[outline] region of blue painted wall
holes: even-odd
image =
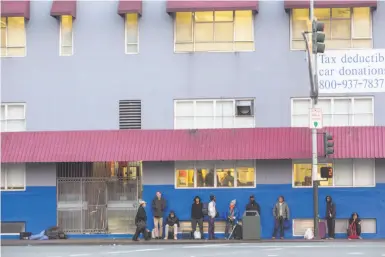
[[[40,232],[50,226],[54,226],[57,222],[56,203],[56,187],[54,186],[37,187],[33,186],[27,186],[26,191],[22,192],[1,192],[1,221],[4,222],[8,221],[13,222],[19,221],[26,222],[26,231],[34,233]]]
[[[157,190],[162,192],[167,201],[167,211],[174,210],[181,220],[189,220],[192,200],[197,195],[207,202],[211,193],[217,196],[217,206],[218,210],[221,214],[225,212],[229,203],[232,199],[236,199],[239,210],[243,212],[246,204],[250,195],[254,194],[261,207],[262,238],[270,238],[272,234],[273,226],[272,208],[279,195],[284,195],[291,211],[291,219],[296,218],[313,218],[312,189],[293,189],[291,184],[283,185],[259,185],[254,189],[216,189],[212,190],[208,189],[175,189],[174,185],[150,185],[144,186],[144,199],[149,202],[147,209],[147,213],[149,217],[149,226],[153,227],[152,215],[150,206]],[[384,217],[385,209],[385,184],[377,184],[376,188],[336,188],[332,189],[320,188],[320,214],[323,219],[325,211],[325,196],[331,195],[337,207],[337,218],[349,218],[352,212],[358,212],[362,218],[377,218],[377,234],[366,234],[364,238],[385,238],[385,221]],[[292,238],[292,230],[287,230],[285,238]]]

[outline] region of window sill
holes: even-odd
[[[175,187],[177,186],[173,187],[178,190],[182,189],[183,191],[183,189],[190,190],[196,189],[203,190],[205,189],[210,190],[214,190],[212,189],[216,190],[225,189],[231,190],[236,189],[247,189],[256,188],[256,186],[246,187],[191,187],[193,188],[189,187],[190,188],[186,187],[187,188],[179,187]]]
[[[255,52],[255,48],[254,50],[237,51],[198,51],[182,52],[178,52],[174,51],[175,54],[185,54],[202,53],[230,53],[234,54],[241,53],[248,53]]]
[[[1,192],[25,192],[26,190],[26,188],[22,189],[1,189]]]
[[[319,186],[319,188],[372,188],[377,186],[375,185],[370,185],[366,186]],[[306,189],[313,188],[313,186],[296,186],[292,185],[292,188],[299,189],[303,189],[301,188]]]

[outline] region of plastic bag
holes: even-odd
[[[305,230],[304,239],[311,240],[314,238],[314,234],[312,229],[310,228],[309,227],[306,231]]]
[[[194,234],[194,239],[201,239],[201,233],[199,231],[195,231]]]

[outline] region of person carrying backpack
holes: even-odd
[[[203,238],[204,240],[203,227],[203,220],[204,216],[203,211],[203,204],[199,196],[194,197],[194,201],[191,208],[191,218],[192,234],[194,235],[196,230],[197,224],[198,224],[202,240]]]

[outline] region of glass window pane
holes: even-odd
[[[216,110],[216,117],[233,117],[235,114],[235,110],[234,103],[233,101],[229,101],[223,100],[225,101],[216,101],[215,112]]]
[[[5,172],[6,173],[5,169],[3,166],[1,169],[1,189],[5,189],[5,184],[6,176]],[[2,165],[4,166],[4,164]]]
[[[7,174],[7,189],[24,189],[25,183],[25,171],[24,166],[19,164],[14,164],[16,165],[11,165],[7,166],[9,167]]]
[[[26,129],[25,124],[25,120],[7,120],[6,123],[6,130],[9,132],[16,132],[25,131]]]
[[[73,33],[72,24],[72,16],[66,15],[62,16],[61,17],[61,42],[62,46],[72,46],[72,39]]]
[[[6,118],[5,113],[5,106],[3,105],[1,105],[1,108],[0,119],[3,120]]]
[[[337,49],[342,49],[351,48],[351,40],[349,39],[345,39],[347,40],[326,40],[325,43],[330,50]]]
[[[333,186],[333,178],[331,178],[326,181],[323,179],[321,179],[321,167],[330,167],[334,166],[330,163],[328,164],[320,164],[318,165],[318,169],[317,173],[318,177],[319,180],[323,180],[325,181],[320,181],[320,186]]]
[[[351,37],[351,25],[350,20],[333,20],[331,24],[331,39],[350,39]]]
[[[357,39],[353,39],[352,42],[352,46],[351,46],[352,48],[361,49],[365,49],[370,48],[371,50],[372,46],[372,39],[360,39],[362,40]]]
[[[322,109],[322,113],[325,114],[330,114],[332,113],[331,100],[329,99],[319,99],[319,100],[316,106],[317,106],[317,107]]]
[[[139,42],[138,41],[138,16],[135,12],[135,14],[126,14],[126,43],[131,43],[131,44]]]
[[[213,42],[214,40],[214,24],[212,23],[199,23],[195,24],[195,41],[198,42]]]
[[[193,188],[194,186],[194,169],[178,169],[177,171],[176,169],[176,174],[177,188]]]
[[[24,111],[24,105],[8,105],[7,110],[7,119],[23,119],[25,118]]]
[[[195,51],[200,52],[217,51],[216,46],[215,48],[215,43],[196,43],[195,46]]]
[[[293,21],[292,24],[292,39],[303,40],[302,32],[307,31],[308,29],[308,21],[306,20],[300,20],[296,21]]]
[[[254,40],[253,35],[253,16],[252,11],[236,11],[235,14],[235,41],[252,41]]]
[[[212,101],[196,101],[195,116],[209,117],[213,117],[214,115],[214,102]]]
[[[71,56],[73,54],[73,50],[72,46],[62,46],[61,49],[61,55],[64,56]]]
[[[234,117],[216,117],[215,120],[215,128],[234,128],[235,126]]]
[[[291,46],[292,49],[297,50],[305,50],[306,48],[305,42],[302,40],[293,40]]]
[[[212,116],[207,116],[205,117],[196,117],[195,120],[195,128],[198,129],[207,129],[214,128],[214,117]]]
[[[375,185],[374,176],[374,161],[373,161],[369,159],[355,159],[354,162],[354,171],[355,185],[353,186],[373,186]]]
[[[373,104],[372,99],[368,98],[357,98],[355,99],[354,100],[354,113],[373,113]]]
[[[193,117],[194,115],[194,102],[192,101],[177,101],[175,105],[175,114],[176,116]]]
[[[326,40],[329,40],[331,37],[331,24],[329,20],[324,20],[326,21],[323,21],[325,26],[324,27],[324,31]]]
[[[353,161],[351,160],[336,160],[334,166],[334,176],[335,186],[353,186]]]
[[[335,99],[334,102],[333,110],[335,114],[351,114],[351,100],[349,99]]]
[[[237,187],[254,187],[255,185],[255,172],[254,168],[248,167],[237,167]]]
[[[348,19],[350,20],[351,15],[351,11],[350,8],[332,8],[332,18],[344,19]]]
[[[295,127],[308,127],[309,125],[309,115],[307,114],[305,115],[293,115],[292,118],[292,126]]]
[[[312,169],[311,164],[294,164],[293,167],[293,180],[294,186],[299,187],[310,186],[308,187],[312,186]]]
[[[215,23],[215,41],[218,42],[232,42],[234,38],[234,27],[233,23]]]
[[[293,9],[292,12],[292,17],[294,21],[308,21],[309,19],[309,9]]]
[[[354,126],[374,126],[374,119],[373,114],[355,114],[354,117]]]
[[[353,124],[352,119],[352,115],[346,114],[334,114],[333,121],[333,126],[352,126]]]
[[[234,187],[234,181],[235,183],[234,174],[234,169],[230,168],[231,169],[218,169],[216,170],[218,179],[217,186],[220,187]]]
[[[179,12],[177,13],[176,14],[176,42],[192,42],[192,34],[193,36],[192,29],[192,13],[190,12]]]
[[[372,36],[371,17],[371,12],[369,7],[364,7],[360,8],[354,8],[353,11],[353,37],[356,38],[369,38]]]
[[[213,22],[214,20],[213,12],[209,11],[211,12],[196,12],[194,13],[195,21],[198,22]]]
[[[8,34],[7,43],[8,47],[25,47],[26,40],[25,39],[25,26],[24,21],[25,23],[24,17],[10,17],[6,19],[8,20],[8,25],[7,36]]]
[[[303,114],[304,115],[308,115],[309,113],[310,104],[310,100],[308,99],[293,99],[293,107],[292,114],[295,115],[299,115]]]
[[[201,168],[197,169],[197,187],[214,187],[214,165],[209,165],[210,167],[205,168]]]
[[[129,54],[134,53],[138,53],[138,45],[136,44],[127,44],[126,47],[126,53]]]
[[[234,50],[238,52],[247,51],[254,51],[255,49],[255,47],[254,42],[235,42]]]
[[[194,44],[192,43],[178,43],[176,44],[175,45],[175,52],[192,52],[194,49]]]
[[[314,16],[319,20],[329,20],[330,18],[330,10],[331,12],[330,8],[316,8],[314,11]]]
[[[192,117],[176,117],[175,120],[174,128],[177,129],[194,129],[194,118]]]
[[[215,11],[214,13],[215,17],[215,21],[233,21],[233,11]]]

